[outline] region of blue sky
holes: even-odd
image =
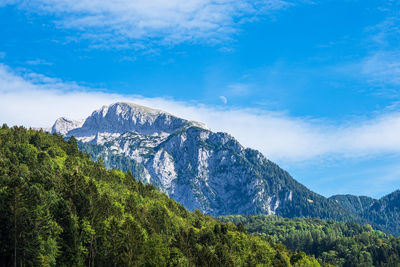
[[[400,1],[340,0],[333,1],[289,0],[186,0],[136,0],[101,1],[97,0],[1,0],[0,5],[0,121],[12,124],[47,127],[60,115],[82,120],[94,109],[117,100],[135,101],[156,108],[162,108],[185,118],[204,121],[214,130],[229,132],[245,145],[258,149],[286,169],[298,180],[313,190],[326,196],[345,193],[380,197],[400,188],[400,129],[399,100],[400,72]]]

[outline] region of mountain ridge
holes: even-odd
[[[207,129],[205,125],[201,123],[186,120],[173,115],[169,113],[158,109],[154,109],[135,104],[124,102],[118,102],[107,106],[105,106],[95,111],[83,121],[75,121],[63,118],[58,119],[52,128],[52,133],[56,132],[68,137],[73,136],[82,141],[101,144],[126,132],[136,132],[140,134],[156,136],[167,136],[183,127],[193,125]]]
[[[400,189],[393,192],[384,196],[379,199],[376,199],[364,196],[357,196],[348,194],[346,195],[335,195],[329,198],[341,204],[344,208],[357,215],[370,223],[375,228],[384,231],[390,230],[390,232],[400,236]]]
[[[213,132],[199,123],[194,123],[160,111],[155,112],[151,109],[141,109],[141,116],[137,117],[137,106],[124,103],[114,103],[92,113],[81,126],[67,132],[62,136],[67,137],[75,136],[79,141],[80,148],[91,155],[94,160],[102,158],[107,168],[131,171],[138,180],[155,185],[190,210],[198,209],[208,214],[217,216],[232,214],[272,214],[288,217],[313,217],[367,223],[366,219],[333,198],[328,199],[312,191],[292,178],[288,173],[262,155],[259,151],[244,147],[232,136],[227,133]],[[142,114],[148,110],[152,112],[149,116]]]

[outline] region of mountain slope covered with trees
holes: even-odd
[[[379,199],[375,199],[363,196],[345,195],[336,195],[329,198],[335,201],[343,206],[344,208],[368,222],[375,228],[399,236],[400,234],[400,189],[395,191]]]
[[[320,266],[316,260],[301,253],[294,253],[288,250],[282,245],[269,242],[257,236],[246,234],[242,227],[238,227],[231,223],[222,223],[197,211],[191,213],[182,206],[150,185],[146,185],[135,180],[131,174],[115,170],[109,171],[104,168],[101,162],[93,162],[88,155],[78,150],[76,140],[71,137],[67,143],[61,136],[25,129],[21,127],[9,128],[4,124],[0,132],[0,266],[7,266],[156,266],[254,266],[258,264],[268,266]]]

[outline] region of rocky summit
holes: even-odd
[[[107,168],[116,168],[132,172],[137,179],[156,186],[190,210],[199,209],[203,212],[212,215],[241,214],[274,214],[290,217],[301,217],[308,216],[324,218],[357,220],[354,216],[334,200],[330,200],[311,191],[293,179],[288,173],[266,158],[258,151],[244,147],[233,137],[226,133],[210,131],[204,124],[183,119],[162,111],[128,103],[115,103],[95,111],[83,122],[75,121],[63,118],[57,120],[51,130],[66,137],[74,136],[79,142],[81,149],[90,154],[96,160],[102,158]]]
[[[132,132],[145,136],[150,136],[165,137],[173,133],[182,128],[194,125],[201,127],[206,127],[199,123],[188,121],[174,116],[166,112],[130,103],[116,103],[109,106],[104,106],[100,109],[95,111],[84,121],[76,121],[64,118],[58,119],[52,128],[52,132],[56,132],[68,137],[73,136],[82,141],[92,143],[101,144],[118,137],[123,133]]]

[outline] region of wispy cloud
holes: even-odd
[[[10,125],[20,125],[36,127],[50,127],[59,116],[64,116],[74,119],[82,119],[88,116],[94,110],[116,101],[128,101],[155,108],[163,109],[186,119],[200,121],[206,123],[212,130],[228,132],[237,138],[243,145],[261,150],[271,160],[295,162],[319,158],[341,157],[355,157],[377,155],[384,153],[400,153],[400,113],[387,113],[373,119],[356,119],[340,125],[324,121],[307,118],[292,117],[286,114],[257,109],[242,109],[225,107],[213,107],[161,98],[147,98],[142,96],[113,94],[98,90],[83,87],[73,82],[64,82],[60,80],[33,73],[18,73],[4,65],[0,65],[0,122],[4,122]]]
[[[363,60],[361,66],[361,73],[366,76],[369,82],[375,84],[381,84],[400,85],[400,51],[378,51]]]
[[[26,64],[31,65],[46,65],[50,66],[54,64],[52,63],[47,61],[39,58],[35,59],[34,59],[26,61]]]
[[[251,86],[250,84],[240,83],[233,83],[229,85],[228,84],[228,89],[227,93],[230,95],[235,96],[244,96],[248,95],[251,91]]]
[[[12,1],[8,0],[4,4],[14,4],[27,11],[54,16],[56,22],[59,27],[77,30],[85,37],[93,39],[102,44],[125,46],[130,47],[134,46],[140,48],[146,41],[146,45],[152,41],[171,45],[184,42],[196,42],[217,43],[228,40],[238,29],[239,25],[245,22],[274,11],[285,9],[298,3],[307,1],[295,0],[178,0],[119,0],[115,1],[101,0],[16,0]]]
[[[361,74],[370,84],[381,87],[390,86],[396,86],[400,85],[400,51],[399,47],[400,43],[400,16],[398,11],[400,7],[400,1],[383,1],[380,4],[380,9],[385,18],[381,22],[366,29],[368,37],[364,44],[368,49],[368,55],[358,64],[354,64],[357,68],[357,73]]]
[[[383,46],[390,46],[394,41],[399,42],[400,27],[399,26],[400,22],[400,18],[398,14],[390,9],[382,11],[388,14],[384,20],[378,24],[368,28],[367,30],[372,33],[371,38],[370,36],[371,41],[382,47]],[[398,3],[396,3],[397,6],[393,8],[398,10]]]
[[[363,90],[372,91],[375,93],[383,94],[392,97],[398,97],[399,90],[397,88],[400,84],[400,50],[394,48],[391,50],[371,50],[368,55],[356,61],[344,63],[329,69],[346,77],[350,77],[355,80],[357,80],[365,84],[366,88]]]

